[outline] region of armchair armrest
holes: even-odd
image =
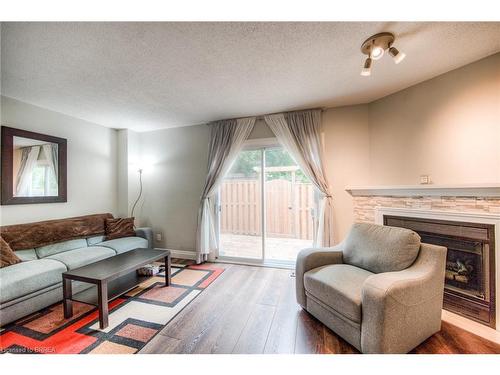
[[[296,267],[296,295],[297,301],[302,307],[306,308],[306,298],[304,286],[304,274],[308,271],[312,269],[326,265],[342,263],[342,251],[341,244],[336,246],[327,248],[310,248],[302,249],[297,256]]]
[[[148,248],[152,248],[154,247],[153,234],[152,228],[148,227],[144,227],[140,228],[135,228],[135,230],[136,236],[144,238],[148,241]]]
[[[361,347],[363,353],[406,353],[430,336],[441,329],[441,312],[443,300],[446,255],[447,249],[443,247],[422,243],[415,263],[407,269],[397,272],[382,273],[371,276],[365,281],[362,291],[362,318]]]

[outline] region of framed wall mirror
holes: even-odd
[[[67,140],[58,137],[2,126],[1,131],[1,205],[67,202]]]

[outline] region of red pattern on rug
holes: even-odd
[[[220,275],[224,270],[225,269],[219,268],[218,268],[209,264],[204,264],[200,265],[194,265],[190,266],[190,268],[195,269],[209,269],[215,271],[199,285],[201,286],[199,287],[205,288],[212,283],[215,279],[219,277]]]
[[[147,281],[136,288],[109,303],[110,325],[106,330],[100,330],[96,327],[98,320],[98,310],[94,307],[74,302],[75,315],[69,319],[64,319],[62,315],[62,302],[8,325],[0,334],[0,348],[1,352],[20,353],[56,353],[60,354],[93,353],[136,353],[145,345],[172,319],[182,310],[180,303],[188,304],[217,278],[225,270],[209,264],[203,264],[181,268],[173,267],[173,284],[166,288],[163,283],[164,278],[159,275],[158,280]],[[189,270],[189,278],[182,278],[182,272]],[[183,284],[175,285],[176,276]],[[192,285],[185,285],[187,279]]]

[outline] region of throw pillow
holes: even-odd
[[[17,263],[21,262],[21,260],[14,252],[6,241],[0,235],[0,268],[6,267]]]
[[[106,219],[106,240],[116,239],[118,238],[134,236],[136,235],[134,229],[134,217],[130,218],[118,218]]]

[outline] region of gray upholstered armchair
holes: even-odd
[[[443,298],[446,248],[420,242],[420,237],[413,231],[401,228],[368,224],[354,224],[346,239],[340,244],[331,248],[320,248],[304,249],[299,253],[296,265],[296,290],[298,303],[311,314],[363,353],[406,353],[441,329],[441,313]]]

